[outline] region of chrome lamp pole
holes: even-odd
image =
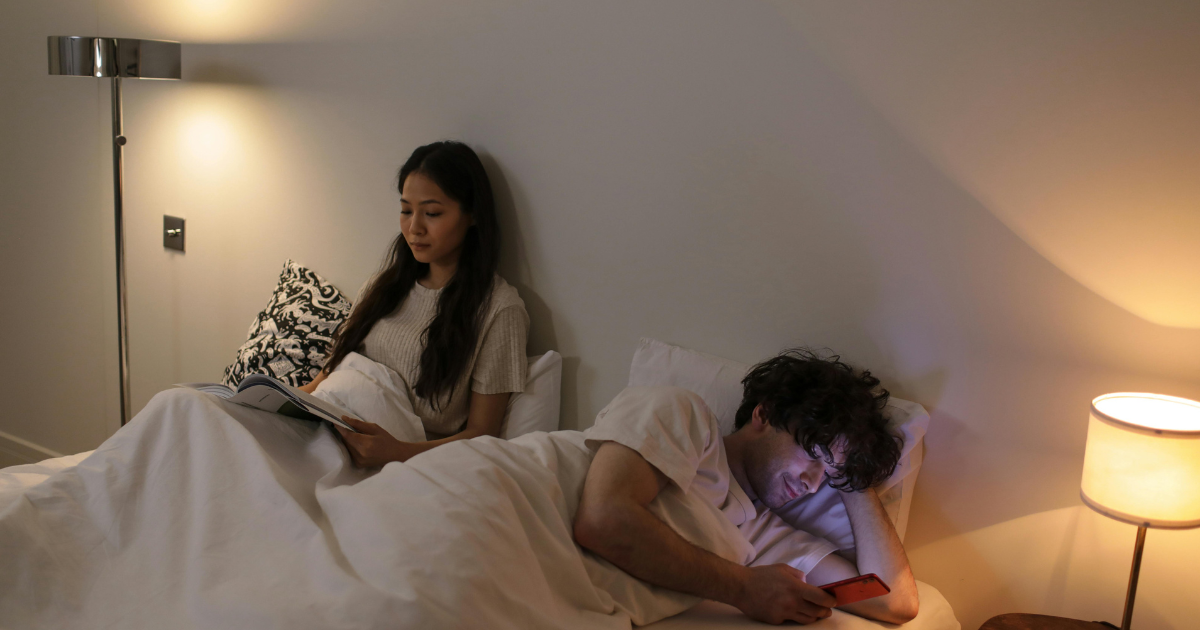
[[[118,336],[121,424],[126,424],[130,416],[130,403],[126,290],[126,274],[123,219],[123,148],[126,143],[123,128],[122,78],[156,79],[181,79],[181,44],[177,42],[135,39],[65,36],[49,36],[48,41],[49,74],[56,75],[112,78],[112,140]]]

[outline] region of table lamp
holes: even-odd
[[[1138,526],[1137,534],[1121,629],[1129,630],[1147,527],[1181,529],[1200,527],[1200,403],[1186,399],[1147,393],[1113,393],[1098,397],[1092,401],[1081,487],[1081,499],[1092,509],[1111,518]]]
[[[127,326],[123,221],[123,148],[127,141],[123,133],[123,121],[121,80],[125,78],[150,79],[181,79],[181,43],[170,41],[96,37],[50,36],[48,40],[49,74],[112,79],[112,134],[117,293],[117,311],[121,425],[129,420],[130,412],[128,362],[128,330]]]

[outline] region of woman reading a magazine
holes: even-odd
[[[354,419],[346,419],[359,433],[338,428],[356,466],[377,467],[391,461],[402,461],[444,443],[484,435],[498,436],[511,393],[523,391],[527,368],[525,350],[529,319],[517,291],[496,274],[500,241],[491,185],[480,160],[471,148],[459,142],[438,142],[417,148],[399,171],[398,188],[401,194],[401,230],[388,252],[381,271],[366,285],[347,322],[338,330],[322,373],[302,389],[311,393],[350,352],[357,352],[396,371],[408,384],[414,410],[421,419],[430,442],[401,442],[376,425]]]

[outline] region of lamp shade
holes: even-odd
[[[1114,519],[1141,526],[1163,528],[1185,528],[1200,527],[1200,403],[1186,399],[1147,393],[1115,393],[1098,397],[1092,401],[1081,487],[1082,500],[1091,508]]]
[[[181,43],[159,40],[62,36],[50,36],[48,40],[49,56],[49,74],[54,75],[156,79],[181,79]]]

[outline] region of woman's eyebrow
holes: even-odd
[[[443,205],[442,202],[436,199],[431,199],[418,202],[417,205],[430,205],[432,204]],[[403,204],[411,204],[411,201],[402,197],[400,202]]]

